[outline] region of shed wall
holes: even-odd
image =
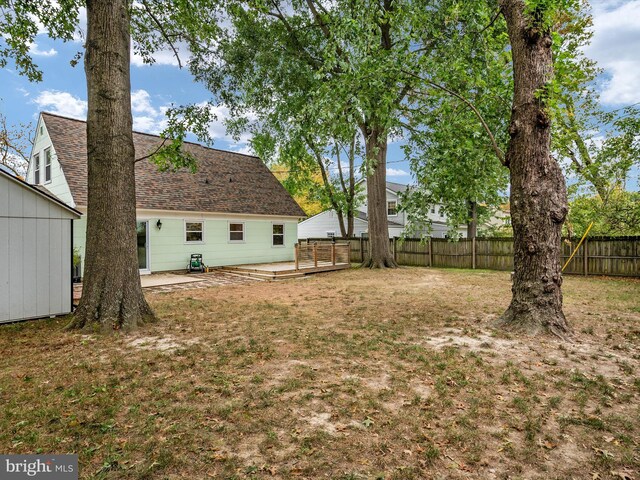
[[[5,177],[0,177],[0,323],[70,313],[71,309],[71,226],[72,214],[53,202]]]

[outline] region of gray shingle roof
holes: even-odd
[[[251,214],[304,217],[305,213],[258,157],[209,148],[193,143],[185,143],[184,148],[198,159],[198,171],[194,174],[186,170],[175,172],[161,172],[147,159],[135,164],[137,208],[220,213]],[[41,113],[75,202],[79,206],[87,206],[87,177],[86,122],[47,113]],[[158,136],[134,132],[133,137],[137,158],[155,151],[162,141]]]

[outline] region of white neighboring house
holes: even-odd
[[[341,237],[338,215],[332,208],[298,223],[298,239]],[[399,196],[410,186],[393,182],[387,182],[386,189],[389,230],[389,238],[400,237],[404,232],[407,222],[406,214],[398,210]],[[432,222],[431,237],[436,238],[445,238],[449,230],[446,219],[439,206],[434,206],[429,213],[429,217]],[[354,222],[354,237],[367,236],[368,232],[367,207],[366,203],[358,207]],[[466,226],[462,225],[458,229],[462,238],[466,238]],[[365,179],[360,183],[365,183]],[[366,192],[366,183],[364,188]]]

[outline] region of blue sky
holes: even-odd
[[[32,56],[45,74],[42,83],[31,83],[24,77],[18,75],[11,64],[0,70],[0,111],[6,115],[9,124],[34,122],[39,111],[45,110],[67,116],[84,119],[86,114],[86,87],[82,62],[75,69],[69,63],[76,52],[82,50],[81,41],[65,43],[52,41],[43,33],[31,47]],[[592,2],[594,18],[594,39],[586,53],[604,70],[600,83],[602,104],[605,108],[612,109],[640,102],[640,0],[596,0]],[[168,106],[203,102],[211,98],[206,89],[193,81],[188,71],[179,69],[175,60],[168,51],[156,56],[157,63],[151,66],[142,64],[138,57],[133,55],[131,73],[134,129],[155,134],[162,130],[164,111]],[[218,108],[218,121],[209,128],[217,148],[251,153],[246,137],[236,142],[226,134],[223,121],[227,112],[224,108]],[[388,180],[403,183],[410,183],[409,167],[398,142],[390,144],[388,155]],[[629,188],[638,189],[638,170],[629,181]]]

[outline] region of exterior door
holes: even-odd
[[[150,273],[149,256],[149,221],[137,221],[137,248],[139,269],[141,274],[146,274]]]

